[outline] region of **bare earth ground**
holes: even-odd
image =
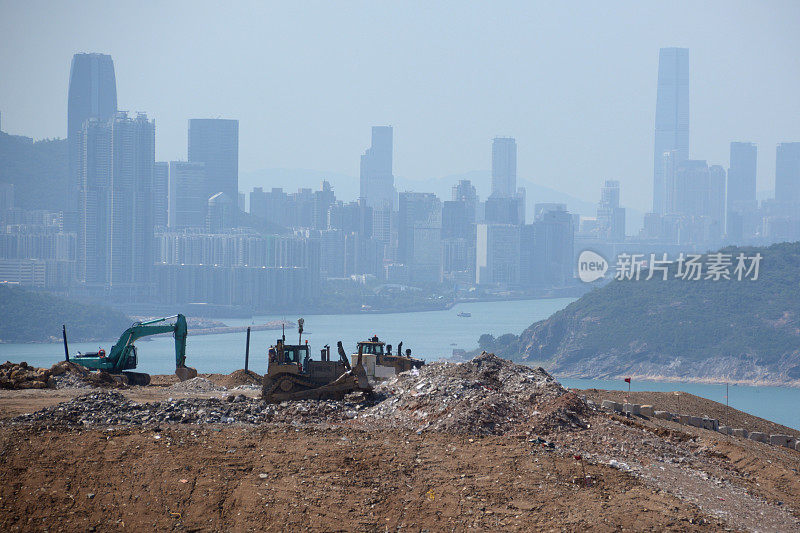
[[[660,420],[632,419],[590,411],[585,415],[587,429],[555,431],[543,436],[556,447],[545,447],[528,432],[485,437],[379,428],[358,419],[332,424],[161,424],[157,427],[60,428],[37,425],[0,425],[0,531],[231,530],[417,531],[506,530],[711,530],[800,531],[800,453]],[[0,391],[0,419],[32,412],[89,392],[83,389]],[[219,397],[226,392],[178,392],[169,389],[173,377],[154,376],[153,385],[118,391],[139,403],[184,397]],[[715,403],[684,394],[682,411],[717,416]],[[733,414],[743,427],[783,433],[782,427],[743,413]],[[632,393],[632,402],[659,405],[659,393]],[[610,391],[580,391],[590,397],[616,399]],[[230,376],[204,375],[216,383],[230,382]],[[584,470],[594,480],[586,486],[582,481]]]

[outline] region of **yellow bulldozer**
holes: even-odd
[[[303,343],[302,338],[304,322],[302,318],[298,320],[299,344],[287,344],[284,333],[268,351],[268,370],[263,379],[262,388],[262,397],[266,402],[275,403],[290,400],[315,399],[341,399],[346,395],[353,392],[371,392],[372,388],[367,378],[361,359],[357,358],[350,364],[340,341],[338,345],[339,360],[331,360],[329,346],[322,347],[319,362],[311,358],[308,342]]]

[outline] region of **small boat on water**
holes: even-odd
[[[462,311],[457,314],[458,317],[466,318],[467,317],[471,317],[471,313]]]

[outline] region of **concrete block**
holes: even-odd
[[[713,431],[717,431],[719,424],[717,419],[715,419],[704,417],[702,420],[702,427],[709,430]]]
[[[633,415],[640,415],[640,405],[636,404],[626,403],[623,406],[623,411],[628,414]]]
[[[717,431],[727,435],[731,435],[733,430],[734,429],[729,426],[728,426],[723,425],[719,426]]]
[[[602,400],[601,404],[601,408],[605,410],[609,410],[614,411],[615,409],[615,402],[611,400]]]
[[[742,428],[735,428],[737,429],[733,429],[731,434],[735,437],[746,438],[748,438],[749,435],[747,430]]]
[[[773,434],[775,435],[770,435],[769,439],[769,443],[774,446],[780,446],[789,447],[789,441],[791,438],[790,436],[781,434]]]
[[[654,415],[655,411],[652,405],[641,405],[640,408],[640,415],[652,418]]]
[[[769,436],[762,432],[752,432],[748,435],[750,439],[758,442],[769,443]]]
[[[690,416],[689,417],[689,425],[693,426],[694,427],[702,427],[703,423],[702,419],[700,417]]]
[[[678,415],[679,420],[678,420],[680,424],[688,425],[689,423],[690,417],[691,416],[683,414],[679,414],[681,415]]]
[[[800,440],[797,440],[795,444],[795,449],[798,451],[800,451]]]
[[[654,413],[654,417],[660,419],[667,420],[671,420],[672,418],[672,413],[671,413],[667,411],[655,411]]]

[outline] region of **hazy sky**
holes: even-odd
[[[168,2],[0,2],[0,107],[3,131],[36,137],[65,137],[67,88],[71,55],[78,51],[110,53],[115,61],[119,109],[147,112],[157,123],[156,151],[158,160],[186,159],[187,118],[219,117],[240,119],[240,171],[278,167],[322,170],[358,176],[359,156],[368,145],[371,124],[392,124],[395,128],[395,174],[411,179],[433,178],[490,166],[491,138],[500,134],[518,138],[518,175],[595,202],[603,179],[620,179],[624,204],[646,211],[651,203],[654,115],[658,49],[664,46],[690,47],[691,83],[691,156],[727,166],[729,141],[748,140],[759,144],[759,189],[773,189],[776,143],[800,140],[800,2],[545,2],[449,2],[296,2],[274,3]]]

